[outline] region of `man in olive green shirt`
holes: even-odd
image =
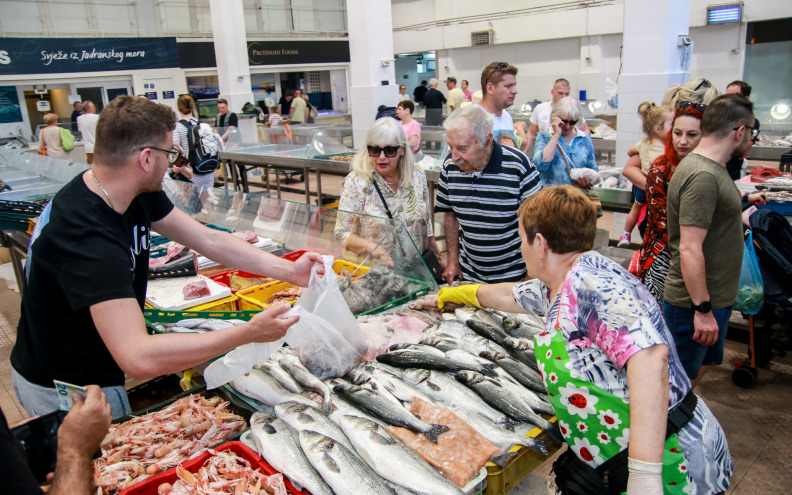
[[[668,186],[668,234],[671,264],[665,287],[664,316],[675,340],[678,355],[694,387],[709,367],[722,364],[724,341],[732,306],[736,298],[743,255],[742,206],[740,194],[725,167],[726,162],[736,156],[743,156],[750,146],[753,136],[754,116],[752,103],[740,95],[723,95],[711,102],[704,112],[701,124],[702,138],[697,148],[680,162]]]
[[[291,124],[302,124],[306,121],[307,115],[307,106],[305,100],[303,99],[301,90],[295,90],[291,104],[291,108],[289,116]]]

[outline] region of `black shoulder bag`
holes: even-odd
[[[442,268],[435,254],[431,249],[427,248],[421,255],[425,264],[438,284],[444,283],[443,272]],[[372,182],[383,204],[389,219],[393,220],[393,217],[382,193],[377,183],[375,178],[372,178]]]
[[[564,495],[617,495],[626,491],[629,473],[628,468],[628,449],[626,448],[606,461],[597,468],[593,468],[583,461],[579,459],[571,449],[567,449],[554,463],[552,469],[556,476],[557,493]],[[680,431],[692,418],[697,404],[697,397],[691,390],[681,402],[672,410],[668,412],[666,439]]]

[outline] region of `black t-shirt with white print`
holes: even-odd
[[[163,191],[138,195],[123,215],[115,212],[97,195],[88,188],[80,173],[56,195],[43,212],[32,237],[25,269],[25,280],[17,340],[11,355],[11,362],[14,369],[30,382],[45,387],[54,387],[52,380],[56,379],[77,385],[96,384],[102,387],[124,385],[124,375],[100,337],[90,314],[90,306],[113,299],[134,298],[143,307],[146,293],[151,223],[162,219],[172,211],[173,205]]]

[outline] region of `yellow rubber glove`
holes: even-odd
[[[447,302],[459,304],[463,304],[481,308],[481,306],[476,296],[477,291],[482,284],[466,284],[455,287],[448,287],[441,289],[438,293],[438,306],[441,310]]]

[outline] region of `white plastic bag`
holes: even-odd
[[[297,353],[306,367],[315,375],[321,379],[342,376],[361,360],[367,349],[367,344],[361,329],[343,297],[338,286],[337,276],[333,270],[333,256],[322,256],[325,270],[324,276],[320,278],[316,275],[316,266],[312,271],[308,288],[304,290],[295,307],[299,307],[300,320],[287,330],[285,340]]]
[[[598,172],[592,169],[586,168],[572,168],[570,171],[570,176],[573,181],[577,181],[583,178],[588,182],[590,186],[598,184],[601,180],[600,176]]]
[[[262,363],[281,347],[284,341],[282,339],[275,342],[261,343],[251,343],[240,346],[229,352],[221,358],[211,363],[205,370],[203,375],[206,382],[206,386],[208,390],[214,389],[250,372],[254,366]]]

